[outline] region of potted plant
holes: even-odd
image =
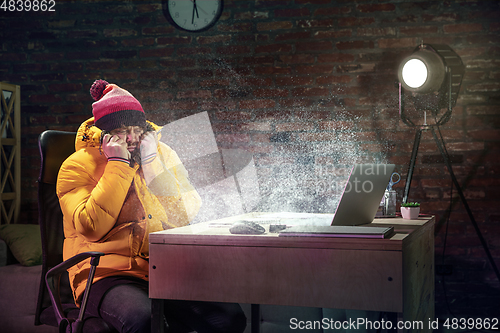
[[[408,202],[406,203],[402,203],[401,206],[401,213],[403,218],[406,219],[416,219],[419,217],[420,209],[420,203],[416,202]]]

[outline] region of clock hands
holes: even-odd
[[[209,15],[205,10],[202,10],[204,9],[200,6],[196,6],[196,7],[198,11],[198,8],[204,13],[202,14]],[[206,5],[205,3],[204,5]]]
[[[196,0],[192,0],[193,4],[192,22],[193,25],[194,23],[194,17],[196,11],[196,17],[199,18],[198,10],[197,9]]]

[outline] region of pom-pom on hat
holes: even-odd
[[[114,84],[110,84],[103,80],[96,80],[90,89],[90,93],[95,101],[92,105],[95,125],[102,130],[109,131],[125,126],[139,126],[144,127],[146,123],[144,110],[138,100],[134,98],[132,94]]]

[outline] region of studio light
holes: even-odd
[[[406,125],[417,128],[403,198],[403,202],[407,201],[421,137],[423,131],[430,130],[442,155],[451,173],[453,174],[443,139],[438,139],[435,129],[440,133],[439,127],[450,119],[453,107],[456,103],[465,69],[460,57],[447,45],[437,45],[421,44],[414,49],[412,53],[401,62],[398,69],[399,89],[399,110],[400,118]],[[423,124],[421,117],[416,120],[406,114],[406,104],[408,99],[410,103],[410,111],[415,110],[423,115]],[[428,111],[435,118],[430,125],[426,122]],[[445,108],[445,113],[440,111]]]
[[[438,91],[443,84],[446,69],[443,61],[438,54],[430,50],[424,45],[418,47],[416,51],[410,56],[403,60],[398,71],[398,77],[404,88],[409,91],[415,92],[426,93]]]
[[[452,168],[449,155],[439,128],[450,119],[453,107],[456,103],[465,69],[460,57],[447,45],[436,45],[422,44],[417,46],[411,55],[405,58],[399,66],[398,72],[399,86],[399,111],[401,120],[407,125],[417,128],[404,190],[402,203],[406,203],[407,201],[421,137],[423,131],[430,131],[443,158],[454,184],[498,279],[500,282],[500,273],[476,222],[458,181],[455,176]],[[405,112],[406,95],[410,96],[415,111],[423,113],[423,124],[416,124]],[[432,124],[427,124],[427,114],[429,110],[435,119]],[[444,113],[440,111],[446,109]],[[436,130],[441,136],[437,135]]]
[[[441,109],[446,108],[451,112],[451,108],[455,105],[457,99],[465,69],[461,59],[448,45],[437,45],[421,44],[415,48],[412,54],[404,59],[401,63],[398,70],[398,79],[403,89],[409,93],[416,109],[422,111],[431,111],[436,115]]]

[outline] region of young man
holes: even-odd
[[[189,181],[187,172],[175,152],[165,144],[159,142],[156,132],[158,127],[145,119],[145,114],[141,105],[128,91],[99,79],[92,85],[91,94],[95,101],[93,105],[93,117],[83,123],[78,130],[75,146],[77,150],[63,164],[58,175],[57,192],[64,217],[64,260],[85,251],[99,251],[106,254],[100,260],[87,305],[88,313],[102,318],[119,332],[149,332],[151,325],[151,304],[148,295],[148,234],[152,232],[186,225],[196,216],[201,204],[201,198]],[[235,333],[242,332],[246,325],[246,319],[239,304],[178,301],[165,301],[165,315],[170,332],[226,332]],[[88,260],[69,269],[70,281],[76,303],[80,304],[87,280],[90,264]]]

